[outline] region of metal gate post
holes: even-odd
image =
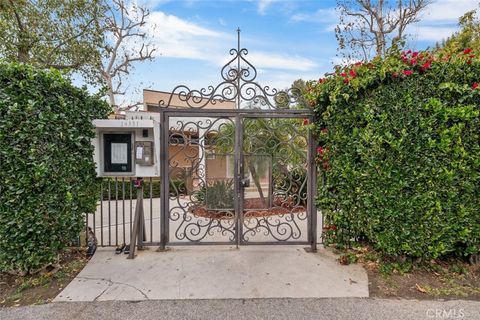
[[[317,187],[316,189],[317,175],[315,159],[315,151],[316,153],[315,141],[313,135],[312,130],[308,130],[308,148],[307,155],[308,159],[307,174],[307,178],[308,184],[307,189],[307,193],[308,229],[308,240],[310,243],[310,249],[313,253],[317,251],[317,212],[315,203]],[[313,123],[313,117],[309,117],[310,123]]]
[[[237,249],[243,240],[243,197],[244,189],[241,183],[243,176],[243,117],[237,115],[235,118],[235,133],[234,168],[235,172],[234,177],[235,192],[236,196],[235,201],[235,227],[236,243]]]
[[[160,203],[160,244],[159,251],[165,250],[166,246],[168,242],[168,224],[169,220],[168,205],[169,197],[168,156],[168,134],[169,136],[168,127],[168,116],[165,115],[164,112],[160,111],[160,137],[159,141],[160,151],[160,178],[161,182],[160,187],[160,192],[161,196]]]

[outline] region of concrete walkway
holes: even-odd
[[[340,298],[330,299],[265,299],[243,300],[164,300],[133,302],[118,301],[96,302],[55,303],[37,306],[0,309],[0,319],[45,320],[69,320],[73,319],[90,320],[100,319],[105,320],[115,319],[130,320],[174,320],[179,319],[198,320],[202,319],[215,320],[243,319],[254,320],[290,320],[294,319],[315,320],[422,320],[442,319],[480,320],[480,302],[468,301],[432,301],[386,300],[363,298]]]
[[[239,249],[226,246],[197,246],[193,247],[175,247],[169,252],[156,252],[152,249],[139,252],[135,260],[127,260],[125,254],[115,255],[113,248],[100,248],[84,269],[53,301],[93,301],[126,300],[130,301],[164,299],[229,299],[270,298],[313,298],[336,297],[368,297],[368,280],[366,272],[359,265],[342,266],[335,260],[336,256],[324,249],[320,249],[318,253],[308,253],[300,246],[246,246]]]

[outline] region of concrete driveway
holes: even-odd
[[[179,299],[210,299],[291,298],[360,297],[368,297],[368,277],[362,267],[357,265],[343,266],[338,263],[335,256],[329,250],[321,249],[316,253],[308,253],[300,246],[246,246],[239,249],[227,246],[197,246],[193,247],[176,247],[166,252],[156,252],[152,249],[139,252],[135,260],[127,260],[125,254],[115,255],[113,248],[100,248],[84,269],[53,301],[85,301]]]

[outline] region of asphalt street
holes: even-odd
[[[288,320],[295,319],[338,320],[359,320],[374,319],[389,320],[410,319],[414,320],[429,319],[457,319],[476,320],[480,319],[480,302],[472,301],[430,301],[388,300],[365,298],[330,298],[326,299],[240,299],[218,300],[154,300],[135,302],[122,301],[86,302],[61,302],[35,306],[0,309],[0,320],[7,320],[13,319],[32,320],[80,319],[84,320],[95,319],[120,319],[124,320],[131,319],[137,320],[148,319],[156,320],[187,319],[191,320],[200,319],[255,319]]]

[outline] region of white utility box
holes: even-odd
[[[96,131],[96,137],[91,141],[95,148],[94,157],[96,164],[97,176],[102,177],[160,177],[160,168],[159,164],[160,154],[159,146],[155,142],[160,141],[159,134],[159,123],[154,120],[133,119],[117,120],[104,119],[93,121]]]

